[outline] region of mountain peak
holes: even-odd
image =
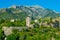
[[[36,5],[32,7],[39,8],[44,8],[42,6]]]
[[[13,5],[8,8],[16,8],[16,5]]]

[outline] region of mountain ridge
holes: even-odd
[[[22,19],[22,21],[24,17],[24,19],[29,16],[30,16],[31,19],[38,19],[48,17],[53,17],[51,18],[59,17],[60,15],[60,13],[58,13],[52,10],[41,7],[37,6],[33,7],[35,6],[12,6],[12,7],[0,9],[0,20],[1,18],[6,19]]]

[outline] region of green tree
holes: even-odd
[[[0,40],[4,40],[5,37],[4,32],[1,28],[0,30]]]
[[[16,33],[15,35],[14,33],[12,34],[8,36],[7,35],[7,40],[19,40],[19,35]]]

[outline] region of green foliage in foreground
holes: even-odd
[[[0,40],[4,40],[5,36],[3,31],[2,30],[1,28],[0,31]]]
[[[60,40],[60,35],[59,31],[60,33],[60,29],[58,28],[45,27],[39,27],[39,28],[27,29],[20,31],[22,32],[16,31],[15,33],[15,31],[10,35],[7,37],[7,40],[18,40],[16,39],[21,40],[52,40],[53,39]],[[57,32],[58,34],[56,34]]]

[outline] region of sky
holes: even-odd
[[[60,0],[0,0],[0,8],[8,8],[9,6],[16,5],[29,6],[33,6],[38,5],[43,7],[46,8],[57,11],[58,12],[60,12]]]

